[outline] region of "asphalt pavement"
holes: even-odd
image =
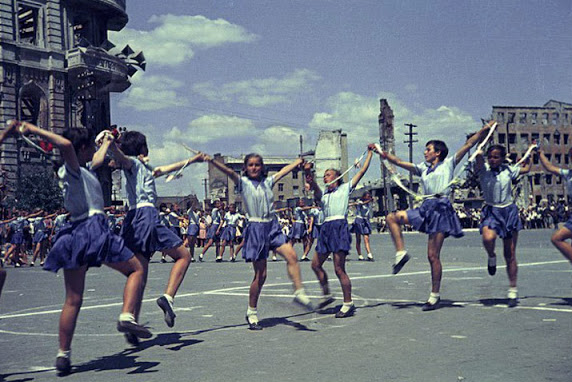
[[[205,263],[193,263],[175,300],[176,326],[168,329],[154,300],[162,294],[171,267],[170,263],[161,264],[157,253],[152,262],[140,321],[149,326],[154,336],[136,348],[127,345],[115,327],[120,308],[124,277],[106,267],[89,269],[83,305],[72,346],[73,373],[65,377],[58,377],[53,366],[57,350],[58,319],[64,296],[62,273],[55,275],[38,268],[6,268],[8,275],[0,301],[0,381],[188,381],[334,381],[505,382],[572,381],[572,267],[550,243],[551,230],[521,231],[517,252],[519,267],[519,306],[508,309],[506,297],[508,286],[502,255],[502,243],[497,243],[499,269],[493,278],[486,271],[486,257],[478,232],[467,232],[464,238],[446,240],[441,255],[444,269],[440,309],[429,312],[420,311],[430,291],[430,276],[426,253],[426,235],[406,232],[405,240],[412,259],[397,276],[390,274],[394,248],[388,234],[374,234],[371,238],[375,262],[358,261],[355,249],[350,255],[347,267],[353,286],[353,296],[357,309],[353,317],[337,319],[333,316],[341,304],[341,290],[330,261],[326,265],[336,302],[321,311],[309,312],[292,303],[292,288],[287,276],[285,261],[269,262],[267,279],[258,307],[263,331],[249,331],[244,320],[249,284],[253,274],[251,266],[241,261],[215,263],[213,249],[208,251]],[[308,295],[316,302],[320,296],[320,289],[308,262],[300,263]]]

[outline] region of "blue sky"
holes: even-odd
[[[395,113],[396,155],[407,159],[408,152],[403,142],[406,122],[418,125],[414,161],[421,161],[424,141],[434,138],[445,140],[452,151],[459,148],[466,134],[480,128],[480,118],[489,118],[493,105],[539,106],[551,99],[572,102],[572,1],[491,1],[277,0],[192,0],[127,0],[128,24],[120,33],[110,33],[109,39],[120,48],[128,43],[134,50],[143,50],[147,60],[147,70],[134,75],[130,90],[112,96],[112,122],[148,134],[153,164],[159,165],[182,159],[187,155],[179,142],[211,154],[237,155],[254,151],[267,155],[295,155],[299,150],[299,134],[304,136],[304,149],[313,149],[319,130],[343,129],[348,135],[351,162],[364,150],[367,143],[378,141],[379,98],[387,98]],[[159,194],[166,195],[203,194],[201,179],[206,177],[206,165],[192,165],[181,179],[165,184],[158,180]],[[367,175],[371,179],[379,176],[379,163],[374,161]]]

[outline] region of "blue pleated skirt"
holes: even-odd
[[[38,243],[43,241],[47,239],[48,238],[48,234],[44,231],[38,231],[34,233],[33,239],[33,243]]]
[[[197,237],[199,232],[199,226],[194,224],[188,226],[187,236]]]
[[[23,243],[24,241],[24,236],[23,232],[14,232],[12,235],[10,242],[12,244],[18,245]]]
[[[257,261],[269,258],[269,251],[278,248],[287,242],[287,238],[285,234],[283,234],[277,219],[274,219],[270,222],[249,222],[244,231],[244,241],[245,243],[242,252],[242,258],[247,262]]]
[[[232,243],[234,240],[236,236],[236,227],[231,225],[227,225],[224,229],[221,235],[221,241],[225,241],[228,243]]]
[[[46,259],[43,269],[48,271],[57,272],[60,268],[67,269],[77,269],[86,265],[89,267],[100,267],[102,263],[116,263],[126,261],[133,257],[133,252],[127,248],[123,239],[119,236],[112,233],[109,229],[106,216],[102,214],[97,214],[86,219],[71,223],[62,228],[56,237],[55,242]]]
[[[357,234],[363,235],[367,235],[371,234],[372,231],[371,226],[369,219],[360,218],[356,218],[353,223],[350,232]]]
[[[519,213],[518,208],[514,203],[506,207],[497,207],[486,205],[482,208],[481,216],[480,231],[481,235],[483,231],[483,227],[488,227],[494,230],[501,239],[511,238],[513,232],[517,232],[523,229],[523,225]]]
[[[564,223],[564,227],[571,231],[572,231],[572,215],[570,215],[569,219]]]
[[[314,223],[313,228],[311,234],[313,239],[315,239],[319,238],[320,233],[321,225],[315,225]]]
[[[339,219],[326,222],[321,226],[319,238],[317,239],[316,252],[320,254],[343,252],[349,252],[351,244],[351,235],[348,224],[346,219]]]
[[[291,239],[301,239],[305,237],[307,233],[306,230],[306,225],[303,223],[298,222],[294,222],[292,230]]]
[[[129,211],[126,216],[122,225],[121,234],[128,248],[135,253],[138,253],[150,259],[155,252],[176,248],[182,245],[182,239],[161,223],[159,219],[159,214],[155,208],[150,206],[133,209]]]
[[[424,200],[420,207],[413,209],[407,211],[407,216],[410,223],[414,229],[427,234],[439,233],[443,233],[445,237],[452,236],[457,238],[463,236],[462,227],[458,218],[447,196],[439,198],[432,198]]]
[[[220,239],[220,232],[217,236],[217,232],[219,225],[220,224],[215,224],[213,223],[209,228],[207,232],[207,237],[206,235],[207,240],[211,239],[215,241],[219,241]]]

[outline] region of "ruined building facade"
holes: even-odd
[[[494,142],[506,146],[510,157],[514,162],[522,157],[533,140],[539,143],[546,156],[556,167],[569,168],[571,159],[569,155],[569,149],[572,143],[572,104],[551,100],[541,106],[492,106],[492,117],[499,123],[494,135]],[[531,171],[519,184],[523,191],[516,197],[520,197],[520,204],[524,206],[530,203],[539,204],[543,202],[550,202],[572,196],[567,194],[566,186],[561,178],[547,173],[543,170],[537,155],[534,155]]]
[[[122,92],[130,86],[129,77],[138,69],[129,63],[134,62],[144,67],[142,54],[137,57],[129,48],[113,53],[114,46],[107,39],[108,30],[119,31],[127,24],[126,0],[0,0],[0,124],[12,119],[27,121],[60,134],[67,129],[80,128],[90,128],[96,133],[110,126],[110,92]],[[2,146],[0,161],[4,174],[5,192],[9,194],[15,190],[19,178],[26,170],[39,166],[50,167],[52,162],[17,138],[10,138]],[[111,199],[111,175],[105,172],[99,174],[107,204]]]

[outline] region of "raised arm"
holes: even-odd
[[[413,163],[401,160],[401,159],[394,155],[388,152],[384,151],[380,153],[380,154],[382,158],[387,160],[391,163],[406,170],[410,172],[414,172],[416,171],[416,167]]]
[[[194,156],[186,160],[185,160],[167,165],[155,167],[153,171],[153,176],[156,177],[175,171],[176,171],[189,164],[205,161],[205,154],[199,153]]]
[[[491,120],[480,129],[477,133],[472,135],[459,150],[455,153],[455,163],[459,163],[460,161],[469,150],[486,136],[495,122]]]
[[[50,131],[39,128],[36,126],[27,122],[12,121],[12,123],[16,125],[22,134],[34,134],[48,141],[57,146],[64,161],[73,171],[79,171],[80,167],[74,148],[71,142],[67,139]]]
[[[225,165],[225,164],[215,160],[211,157],[205,154],[204,161],[212,163],[215,167],[224,173],[236,184],[238,184],[240,180],[240,176],[234,171],[230,168]]]
[[[16,133],[16,132],[18,125],[15,123],[8,123],[6,127],[1,133],[0,131],[0,143],[1,143],[11,134]],[[11,121],[9,122],[13,122],[15,121]]]
[[[548,160],[543,151],[544,150],[538,150],[538,151],[540,162],[543,168],[548,172],[554,175],[560,176],[560,171],[562,169],[554,165]]]
[[[529,173],[531,169],[532,165],[532,161],[530,156],[528,156],[523,162],[521,165],[519,173],[519,175],[523,175]],[[536,145],[537,144],[533,145],[536,146]]]
[[[114,141],[111,145],[110,143],[109,149],[111,152],[113,156],[116,166],[123,169],[128,170],[132,167],[133,163],[132,163],[130,158],[123,153],[119,148],[115,142]]]
[[[104,164],[105,162],[106,155],[111,145],[114,141],[114,136],[110,133],[106,133],[103,137],[98,149],[94,155],[92,159],[91,168],[95,170]]]
[[[366,158],[363,165],[360,169],[354,176],[351,180],[351,184],[350,185],[352,188],[357,186],[357,185],[368,169],[373,155],[373,150],[374,152],[375,148],[374,144],[369,144],[368,146],[368,150]]]
[[[477,153],[475,160],[475,166],[474,168],[476,173],[477,173],[482,170],[485,166],[485,163],[484,154],[482,150],[479,150]]]
[[[281,179],[296,168],[302,165],[303,165],[304,161],[303,158],[297,158],[295,161],[288,165],[283,167],[280,171],[275,174],[274,175],[274,183],[278,182]]]

